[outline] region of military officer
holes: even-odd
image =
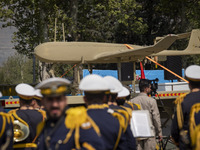
[[[126,109],[122,107],[117,104],[117,97],[118,93],[122,91],[123,89],[123,87],[119,80],[118,80],[115,78],[111,76],[107,76],[103,78],[105,79],[104,80],[109,84],[111,90],[109,90],[111,91],[106,93],[108,101],[108,104],[110,108],[119,112],[122,113],[125,118],[126,122],[126,124],[127,126],[130,119],[130,117]]]
[[[33,87],[27,84],[21,83],[23,84],[18,84],[15,89],[19,97],[20,103],[20,108],[15,110],[12,110],[8,113],[11,114],[13,116],[14,120],[14,143],[13,148],[17,150],[32,150],[37,148],[37,143],[36,145],[38,134],[37,135],[37,130],[36,128],[39,123],[45,119],[46,115],[46,113],[42,110],[38,110],[34,109],[35,103],[37,102],[33,101],[34,94],[35,96],[35,91]]]
[[[34,100],[35,102],[34,108],[37,109],[41,109],[42,104],[41,103],[42,97],[40,89],[36,89],[35,92],[35,94],[33,98],[33,102]]]
[[[161,127],[160,114],[158,109],[156,100],[148,96],[147,94],[151,92],[151,85],[149,80],[147,79],[141,79],[139,83],[140,94],[136,97],[131,100],[132,103],[138,104],[140,105],[142,110],[148,110],[150,114],[150,118],[152,122],[153,125],[152,128],[154,132],[155,136],[159,136],[161,141],[162,137],[162,131]],[[156,146],[156,139],[154,138],[146,138],[148,139],[143,139],[139,141],[138,142],[138,150],[142,149],[147,150],[155,150]]]
[[[123,131],[126,127],[125,126],[125,121],[123,116],[117,112],[116,112],[108,107],[110,106],[104,103],[107,101],[106,92],[110,92],[110,88],[106,81],[100,76],[98,75],[89,75],[87,76],[81,80],[79,87],[80,90],[84,91],[85,95],[84,100],[87,106],[88,111],[87,109],[88,114],[94,121],[98,126],[99,127],[102,138],[105,144],[106,150],[124,149],[128,149],[126,142],[126,138],[123,132]]]
[[[67,91],[67,86],[71,83],[67,79],[59,78],[51,78],[42,82],[35,87],[41,89],[41,93],[43,96],[42,100],[44,105],[44,109],[46,110],[47,114],[47,119],[44,125],[42,122],[38,127],[38,132],[42,132],[39,138],[38,149],[45,150],[60,150],[69,149],[69,150],[73,149],[94,150],[92,149],[100,150],[104,149],[104,144],[100,136],[99,129],[92,119],[87,115],[86,107],[67,108],[67,98],[65,95]]]
[[[200,103],[200,66],[196,65],[193,65],[186,68],[185,73],[186,80],[187,78],[189,82],[190,93],[182,95],[175,100],[176,107],[176,111],[174,115],[174,117],[172,121],[171,131],[171,135],[175,143],[181,150],[186,149],[192,149],[193,146],[193,149],[195,145],[191,145],[189,133],[191,128],[190,129],[189,125],[191,121],[190,116],[191,109],[193,105]],[[193,118],[194,120],[199,122],[200,120],[200,119],[196,118]],[[194,123],[197,125],[199,124]],[[200,110],[196,111],[199,112],[199,111]],[[196,133],[197,135],[197,130]]]
[[[124,108],[128,111],[130,116],[132,115],[132,111],[135,110],[140,110],[141,108],[142,107],[138,104],[132,103],[129,101],[130,97],[130,91],[125,87],[123,87],[123,90],[119,92],[118,93],[116,101],[118,105],[119,105]]]
[[[5,113],[3,108],[0,108],[0,149],[3,150],[12,150],[13,148],[13,120],[11,116],[9,114]],[[0,97],[2,97],[1,91],[0,93]]]
[[[129,149],[131,150],[136,149],[135,137],[134,139],[132,132],[130,128],[130,119],[131,117],[126,109],[122,107],[117,105],[116,99],[119,92],[123,90],[123,87],[119,80],[111,76],[107,76],[103,78],[109,85],[111,89],[109,93],[107,93],[108,98],[108,102],[109,108],[110,108],[118,112],[123,115],[125,119],[125,123],[126,127],[124,131],[128,148]]]

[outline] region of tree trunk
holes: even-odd
[[[41,43],[47,42],[49,41],[48,36],[48,25],[46,21],[45,20],[46,16],[47,17],[43,7],[45,2],[44,0],[40,0],[40,21],[41,19],[40,25],[41,29],[40,27],[40,37]],[[53,69],[52,70],[53,64],[43,62],[39,62],[39,80],[40,82],[46,79],[53,77],[55,77]]]
[[[77,41],[78,41],[77,30],[77,21],[78,5],[78,0],[71,0],[71,8],[70,6],[71,10],[71,15],[70,15],[72,19],[72,23],[70,27],[70,33],[72,37],[72,40]],[[78,78],[80,78],[79,73],[79,66],[78,64],[75,68],[74,66],[73,73],[73,79],[74,77],[72,88],[72,95],[76,95],[80,93],[80,91],[78,89],[79,82]]]

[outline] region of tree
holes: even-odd
[[[78,24],[80,39],[82,41],[94,41],[103,42],[126,43],[130,42],[132,43],[136,43],[135,41],[131,40],[129,40],[133,37],[137,37],[139,34],[144,33],[147,26],[143,23],[143,19],[142,18],[137,16],[137,12],[140,10],[141,6],[137,4],[135,0],[105,0],[99,1],[95,0],[87,1],[89,0],[84,0],[80,5],[78,13]]]
[[[10,56],[6,62],[3,65],[0,69],[0,83],[3,84],[11,84],[26,83],[32,83],[33,72],[32,71],[32,60],[25,56],[21,54],[17,54],[17,52],[14,56]]]
[[[94,0],[72,0],[68,1],[56,0],[20,0],[22,1],[15,0],[9,1],[5,0],[1,0],[0,5],[0,21],[6,21],[5,26],[15,26],[17,29],[13,39],[15,49],[20,53],[31,57],[34,47],[41,43],[55,40],[55,18],[56,20],[56,41],[64,41],[62,30],[62,23],[64,23],[64,28],[66,39],[66,41],[91,41],[117,43],[128,43],[144,45],[151,45],[156,37],[165,35],[169,33],[179,33],[189,31],[193,28],[199,27],[200,23],[198,14],[199,14],[200,3],[196,0],[151,0],[100,0],[102,1]],[[171,47],[183,49],[185,46],[185,41],[181,41]],[[45,65],[43,63],[44,68],[40,70],[44,70],[45,66],[47,71],[57,67],[51,64]],[[57,68],[61,68],[59,64]]]
[[[54,21],[56,17],[59,21],[58,22],[58,27],[57,31],[60,32],[60,24],[63,22],[70,24],[70,20],[65,13],[67,12],[59,8],[63,4],[55,0],[31,0],[23,1],[13,0],[11,1],[3,0],[0,2],[0,6],[1,11],[0,16],[1,21],[7,22],[2,27],[13,26],[18,30],[14,34],[13,43],[14,41],[14,48],[18,53],[26,55],[30,58],[32,57],[32,53],[35,47],[39,44],[45,42],[54,40],[54,27],[55,23]],[[41,72],[39,80],[42,80],[48,77],[53,77],[52,70],[52,64],[39,63]],[[63,34],[58,34],[56,39],[60,40]]]

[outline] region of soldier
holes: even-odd
[[[118,93],[123,90],[123,87],[119,80],[111,76],[107,76],[103,78],[109,85],[111,89],[109,93],[107,93],[108,101],[109,108],[110,108],[118,112],[123,115],[125,119],[125,123],[126,127],[124,130],[124,133],[125,135],[128,148],[128,149],[132,150],[136,149],[136,145],[135,138],[133,136],[132,132],[130,128],[130,124],[131,114],[130,116],[126,109],[122,107],[117,105],[116,100]]]
[[[18,84],[15,89],[19,97],[20,103],[20,108],[15,110],[12,110],[8,113],[11,114],[13,116],[14,120],[14,143],[13,148],[17,150],[32,150],[37,148],[37,143],[36,145],[38,134],[37,135],[37,130],[36,128],[39,123],[45,119],[46,115],[47,114],[43,111],[34,109],[35,103],[37,102],[33,101],[34,94],[35,96],[35,91],[33,87],[27,84],[21,83],[23,84]]]
[[[34,107],[36,109],[41,109],[42,105],[41,103],[42,97],[41,93],[39,89],[36,89],[35,92],[35,94],[32,101],[36,101],[33,103],[35,104]]]
[[[67,79],[59,78],[51,78],[42,82],[35,87],[41,89],[41,93],[43,96],[42,100],[44,105],[44,107],[47,113],[47,119],[45,123],[41,123],[38,127],[38,133],[42,132],[39,138],[38,149],[45,150],[64,150],[64,149],[68,150],[77,149],[90,150],[94,149],[99,150],[104,150],[104,145],[102,139],[100,138],[100,134],[99,129],[96,125],[87,114],[85,107],[67,108],[67,99],[65,95],[67,91],[67,86],[71,83]]]
[[[145,79],[141,79],[139,83],[140,94],[136,97],[131,100],[132,103],[138,104],[140,105],[142,110],[148,110],[150,114],[150,117],[152,121],[153,126],[152,128],[156,136],[160,136],[159,137],[161,141],[162,135],[162,131],[161,127],[160,114],[158,109],[156,100],[148,96],[147,94],[150,93],[151,89],[151,85],[149,81],[150,80]],[[142,149],[147,150],[155,150],[156,148],[156,139],[154,138],[146,138],[148,139],[143,139],[139,141],[138,142],[138,150]]]
[[[89,75],[87,76],[81,80],[79,87],[80,90],[84,91],[85,95],[84,100],[87,106],[87,111],[89,115],[99,127],[102,138],[105,144],[106,150],[112,150],[119,149],[119,150],[123,149],[127,150],[128,148],[126,143],[126,139],[124,135],[123,130],[126,128],[125,125],[124,117],[120,114],[109,108],[109,107],[105,102],[107,101],[106,92],[110,92],[110,88],[106,81],[100,76],[96,75]]]
[[[132,116],[132,111],[135,110],[140,110],[141,108],[142,107],[138,104],[132,103],[129,101],[130,97],[130,91],[125,87],[123,87],[123,90],[119,92],[118,93],[116,101],[118,105],[126,109],[130,116]]]
[[[0,149],[3,150],[12,150],[13,148],[13,120],[11,116],[9,114],[5,113],[3,108],[0,108]],[[0,93],[0,97],[2,97],[1,91]]]
[[[193,105],[200,103],[200,66],[194,65],[193,65],[186,68],[185,73],[185,75],[189,82],[190,93],[182,95],[175,100],[176,107],[176,111],[174,115],[174,117],[172,121],[171,132],[172,137],[176,145],[182,150],[188,149],[192,149],[190,139],[191,141],[189,134],[187,133],[191,132],[192,127],[191,129],[189,126],[192,120],[191,119],[192,119],[199,122],[200,120],[197,118],[192,118],[190,119],[190,113],[192,109]],[[195,138],[192,134],[191,138]],[[197,131],[196,129],[196,133],[197,135]],[[199,109],[198,111],[195,112],[199,112]],[[194,124],[198,125],[197,123]]]

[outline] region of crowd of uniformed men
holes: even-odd
[[[141,79],[139,83],[140,94],[136,97],[130,100],[130,93],[128,89],[122,86],[119,80],[110,76],[103,77],[96,75],[88,75],[80,81],[79,89],[84,92],[84,100],[86,107],[82,106],[68,108],[67,101],[66,92],[70,83],[67,79],[59,78],[51,78],[43,81],[34,88],[29,85],[24,83],[17,85],[15,89],[18,94],[20,101],[20,108],[12,110],[7,113],[1,108],[0,113],[0,150],[9,150],[13,149],[20,150],[32,150],[36,149],[41,150],[104,150],[135,150],[137,149],[152,150],[156,149],[156,135],[158,140],[162,140],[162,134],[160,116],[157,105],[156,100],[148,96],[151,90],[151,85],[148,79]],[[200,66],[193,65],[187,68],[185,72],[186,77],[189,81],[190,93],[183,95],[176,99],[176,110],[173,118],[171,132],[172,138],[176,144],[180,149],[199,149],[200,140],[200,128],[198,125],[200,121],[198,116],[200,111],[200,80]],[[135,138],[131,130],[130,123],[132,115],[132,111],[140,111],[140,109],[144,110],[148,110],[152,124],[151,128],[154,133],[154,137],[144,138]]]

